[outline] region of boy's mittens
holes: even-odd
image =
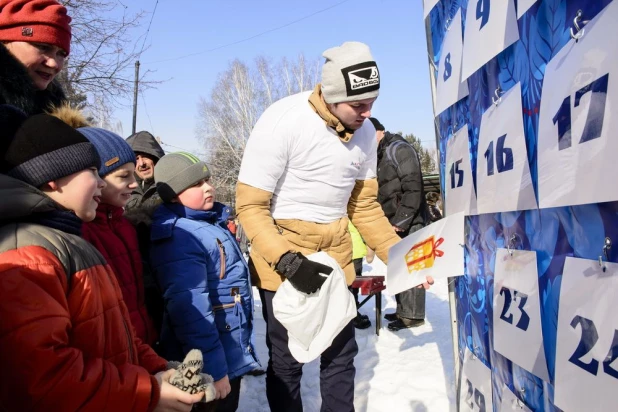
[[[176,369],[183,363],[176,361],[168,361],[167,364],[167,370],[172,369]]]
[[[209,402],[215,399],[215,391],[213,378],[209,375],[201,373],[203,366],[203,359],[201,351],[197,349],[192,349],[186,356],[183,362],[176,369],[176,371],[170,379],[169,383],[191,394],[202,392],[206,393],[202,401]]]
[[[216,392],[214,384],[214,380],[211,375],[206,374],[201,372],[202,385],[205,387],[204,391],[205,395],[201,402],[210,402],[215,400]]]

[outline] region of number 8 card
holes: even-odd
[[[482,116],[478,146],[477,167],[476,171],[477,185],[477,206],[479,214],[535,209],[537,206],[528,161],[523,123],[521,92],[521,87],[519,82],[503,95],[497,105],[492,105]]]
[[[565,411],[615,411],[618,404],[618,363],[614,361],[618,356],[618,318],[616,314],[616,302],[618,302],[618,264],[605,262],[605,272],[598,261],[567,257],[565,261],[560,289],[559,307],[556,344],[555,394],[554,404]]]
[[[618,104],[618,55],[615,44],[618,37],[618,2],[614,1],[585,26],[578,41],[572,40],[547,64],[542,93],[538,139],[538,183],[540,208],[546,208],[618,200],[618,169],[615,164],[618,151],[617,118],[612,112],[612,103]]]

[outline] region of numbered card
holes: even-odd
[[[525,13],[537,0],[517,0],[517,19],[518,19],[524,15]]]
[[[423,5],[424,13],[423,17],[424,19],[429,15],[431,11],[439,1],[440,0],[423,0]]]
[[[503,385],[502,392],[502,398],[499,410],[499,412],[533,412],[526,405],[523,401],[522,401],[505,385]]]
[[[616,411],[618,404],[618,358],[618,316],[616,316],[616,302],[618,302],[618,263],[606,263],[605,273],[598,261],[567,257],[564,266],[560,291],[556,346],[555,394],[554,404],[565,411]]]
[[[493,330],[494,350],[498,352],[519,366],[544,380],[549,382],[549,377],[543,343],[538,282],[538,274],[536,252],[530,251],[513,250],[511,255],[507,249],[497,249],[494,277],[493,312]]]
[[[441,50],[441,55],[438,70],[435,113],[439,114],[449,107],[468,95],[468,89],[467,82],[461,82],[461,66],[463,46],[462,39],[462,27],[461,10],[460,8],[452,21],[445,36]]]
[[[615,164],[618,151],[618,140],[615,135],[618,125],[618,115],[612,111],[612,103],[618,104],[618,54],[615,49],[618,36],[618,2],[614,1],[585,26],[583,34],[577,43],[572,39],[547,65],[543,86],[538,135],[538,177],[539,203],[541,208],[603,202],[618,200],[618,185],[612,184],[618,180],[618,169]]]
[[[493,411],[492,394],[491,370],[466,347],[464,355],[463,366],[461,373],[459,407],[459,412],[489,412]]]
[[[469,0],[467,9],[464,42],[462,80],[465,80],[490,60],[510,45],[519,39],[517,20],[513,0]]]
[[[465,215],[473,215],[477,213],[476,206],[476,196],[473,183],[469,147],[468,127],[465,125],[448,141],[446,151],[446,174],[445,193],[446,197],[445,204],[446,206],[445,211],[449,215],[463,211]]]
[[[387,276],[387,287],[390,294],[399,293],[424,283],[427,276],[431,276],[437,279],[464,275],[464,213],[457,213],[444,218],[409,235],[390,248],[388,255]]]
[[[528,161],[524,131],[522,111],[521,87],[519,82],[501,97],[501,101],[497,105],[493,105],[483,114],[480,129],[477,162],[477,203],[478,213],[490,213],[533,209],[537,207]]]

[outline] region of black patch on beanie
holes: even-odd
[[[370,92],[379,90],[380,86],[380,80],[378,68],[375,61],[369,61],[349,66],[341,69],[346,85],[346,93],[348,97],[359,95]]]

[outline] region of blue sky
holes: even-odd
[[[380,97],[374,106],[373,114],[386,126],[387,130],[414,133],[422,139],[426,147],[435,147],[432,109],[424,23],[422,17],[422,0],[316,0],[310,1],[286,0],[159,0],[147,41],[150,47],[141,57],[141,70],[154,70],[153,78],[166,80],[155,89],[147,90],[139,100],[137,130],[148,130],[161,137],[162,142],[196,152],[206,152],[195,136],[198,98],[209,96],[218,74],[225,71],[231,61],[237,58],[248,63],[261,54],[277,60],[284,56],[293,59],[302,52],[308,60],[318,58],[324,50],[347,41],[360,41],[369,45],[380,69],[381,81]],[[332,6],[329,10],[283,28],[235,45],[177,60],[164,62],[158,61],[200,52],[248,38],[299,19]],[[117,109],[114,116],[122,122],[125,137],[131,133],[132,108]],[[145,10],[152,13],[156,0],[133,0],[126,3],[130,11]],[[149,14],[144,20],[142,35],[150,19]],[[178,149],[168,146],[165,150],[174,151]]]

